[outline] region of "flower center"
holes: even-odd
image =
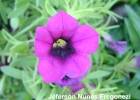
[[[51,55],[52,55],[59,58],[63,59],[67,57],[71,54],[74,53],[74,49],[71,44],[70,41],[70,39],[64,39],[60,38],[54,41],[56,42],[53,43],[51,51],[50,50]]]
[[[67,81],[71,79],[67,76],[64,76],[62,80],[63,81]]]
[[[56,47],[64,48],[66,46],[67,42],[66,41],[62,39],[58,39],[53,45],[53,48],[58,48]]]

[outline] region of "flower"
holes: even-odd
[[[132,64],[132,65],[129,66],[131,67],[136,67],[134,68],[139,67],[140,67],[140,56],[138,56],[136,57],[131,60]]]
[[[98,34],[91,26],[87,25],[79,25],[76,19],[69,15],[63,11],[60,11],[55,15],[48,20],[46,26],[40,26],[36,28],[36,33],[34,45],[35,45],[35,53],[38,58],[39,58],[38,69],[39,74],[41,75],[45,83],[55,82],[59,82],[65,77],[63,76],[67,76],[70,78],[74,78],[79,77],[85,74],[88,70],[91,65],[88,55],[96,51],[98,47],[98,40],[99,36]]]
[[[120,55],[124,54],[126,48],[127,42],[125,41],[117,41],[113,40],[111,36],[107,33],[104,35],[103,34],[103,38],[108,41],[108,45],[110,49],[114,50],[114,51],[119,53]]]
[[[140,67],[140,56],[138,56],[134,58],[136,62],[135,65],[136,67]]]
[[[84,84],[78,84],[73,87],[72,88],[72,92],[75,93],[80,90],[86,87],[85,86]],[[92,84],[90,84],[91,89],[92,88],[94,88],[96,87]]]
[[[62,78],[63,79],[58,82],[57,81],[57,85],[62,86],[60,87],[67,86],[73,86],[77,84],[80,84],[81,79],[84,78],[85,75],[82,75],[82,76],[74,78],[69,78],[71,77],[65,76]]]
[[[116,53],[117,51],[120,55],[124,54],[126,48],[127,42],[125,41],[112,41],[114,42],[109,42],[109,48],[115,51]]]

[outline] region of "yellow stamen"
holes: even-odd
[[[67,42],[66,41],[62,39],[58,39],[53,45],[54,49],[55,47],[59,47],[64,48],[66,46]]]

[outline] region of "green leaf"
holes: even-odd
[[[29,44],[25,42],[26,43],[19,43],[15,45],[11,48],[10,47],[10,51],[13,53],[11,54],[19,53],[23,54],[27,54],[29,49]]]
[[[78,10],[71,14],[71,15],[77,19],[78,19],[82,18],[86,16],[94,11],[93,9],[85,9],[81,10]]]
[[[45,20],[43,16],[40,17],[36,19],[29,25],[27,26],[29,27],[26,27],[17,33],[14,37],[19,38],[17,37],[21,37],[21,36],[32,28],[39,24],[41,24],[39,23]]]
[[[107,76],[111,74],[111,72],[102,70],[97,70],[97,71],[89,73],[87,76],[87,80],[88,79],[101,78]]]
[[[71,8],[72,11],[75,11],[77,7],[79,1],[77,0],[73,3],[73,4]]]
[[[11,18],[10,21],[10,25],[14,31],[15,30],[17,29],[19,25],[19,21],[17,17],[13,18]]]
[[[123,34],[124,36],[122,27],[118,27],[120,28],[115,28],[117,29],[110,30],[109,34],[112,36],[114,40],[118,40],[118,41],[123,39]]]
[[[2,66],[1,69],[3,73],[14,78],[21,79],[22,79],[22,71],[18,69],[14,68],[10,66]]]
[[[139,1],[137,0],[129,0],[130,4],[133,5],[137,3]]]
[[[52,16],[57,13],[55,9],[49,4],[47,0],[46,0],[45,5],[47,12]]]
[[[36,100],[43,100],[43,99],[46,95],[48,92],[48,88],[46,84],[43,88],[42,86],[42,88],[38,94],[36,98]],[[46,90],[47,90],[47,91],[46,92]]]
[[[130,84],[130,86],[135,85],[137,83],[139,83],[140,85],[140,69],[136,74],[132,80]]]
[[[43,8],[44,8],[44,3],[45,5],[46,0],[36,0],[37,3],[38,1],[39,6]],[[42,7],[42,5],[43,5],[43,6]]]
[[[61,1],[56,0],[55,2],[51,0],[49,0],[50,5],[57,7],[59,6],[59,2]]]
[[[140,99],[139,93],[140,95],[140,90],[138,89],[136,90],[132,93],[131,94],[134,98],[135,96],[135,100],[138,99],[136,100]]]
[[[140,43],[140,39],[135,29],[134,28],[134,27],[131,23],[129,19],[125,19],[125,24],[128,31],[128,34],[133,47],[135,51],[140,51],[139,44]]]
[[[136,11],[132,11],[134,10],[129,6],[127,5],[125,6],[126,10],[126,11],[130,20],[132,25],[136,31],[135,35],[136,33],[139,37],[140,40],[140,32],[139,34],[140,30],[140,24],[139,26],[140,21],[140,17],[134,12]]]
[[[0,32],[0,45],[6,42],[6,41],[3,36],[1,30]]]
[[[18,17],[19,16],[23,14],[24,14],[24,13],[27,9],[29,6],[28,2],[27,4],[23,5],[18,8],[17,8],[12,12],[8,15],[8,18]]]
[[[65,0],[59,0],[59,2],[58,2],[60,7],[64,7],[66,4]]]
[[[36,86],[32,87],[34,88],[28,88],[34,83],[31,78],[29,75],[27,75],[29,74],[24,71],[22,71],[22,80],[24,85],[26,89],[31,95],[33,98],[36,98],[38,93],[38,90]]]
[[[6,7],[2,1],[0,0],[0,13],[3,20],[6,25],[8,21],[6,14],[5,9],[5,7]]]
[[[16,7],[16,8],[20,8],[19,7],[29,3],[31,0],[17,0]]]
[[[41,77],[37,78],[37,80],[33,83],[35,84],[33,84],[28,88],[32,88],[37,85],[41,83],[43,82],[41,81],[43,81]]]
[[[10,66],[17,67],[34,67],[37,61],[37,58],[34,56],[26,56],[22,57],[18,57],[20,58],[14,60],[14,61],[11,62]]]
[[[1,78],[0,83],[0,95],[3,94],[4,84],[6,77],[6,75],[5,75]]]
[[[50,92],[48,93],[51,94],[56,94],[56,92],[57,88],[52,88]],[[44,100],[49,100],[49,96],[51,95],[47,95],[46,99]]]
[[[4,38],[10,43],[15,44],[19,42],[18,40],[17,40],[9,33],[4,29],[2,29],[2,33]]]

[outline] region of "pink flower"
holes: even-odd
[[[125,51],[127,43],[126,41],[111,41],[113,42],[108,42],[109,44],[109,48],[115,51],[116,52],[117,52],[121,55],[125,53]]]
[[[138,56],[134,58],[135,60],[135,67],[140,67],[140,56]]]
[[[136,68],[140,67],[140,56],[138,56],[136,57],[131,60],[132,64],[132,65],[129,66],[132,67]]]
[[[113,40],[111,36],[107,33],[103,35],[104,39],[107,40],[109,48],[115,51],[116,52],[117,52],[121,55],[125,53],[125,51],[127,43],[126,41],[117,41]]]
[[[36,28],[36,33],[34,45],[35,45],[35,53],[38,58],[39,58],[38,69],[39,74],[43,77],[45,83],[56,82],[62,81],[61,80],[65,77],[63,76],[67,76],[70,78],[74,78],[79,77],[86,73],[91,65],[88,55],[96,51],[98,47],[98,40],[99,36],[97,33],[91,26],[87,25],[79,25],[76,19],[69,15],[63,11],[61,11],[49,19],[46,26],[40,26]]]
[[[84,77],[86,74],[83,75],[79,77],[73,78],[67,77],[69,76],[65,76],[61,79],[63,80],[58,81],[56,84],[62,87],[65,86],[74,86],[78,84],[80,84],[80,82]]]
[[[84,88],[86,88],[84,84],[78,84],[72,87],[72,92],[75,93]],[[94,88],[96,87],[92,84],[90,84],[91,89],[92,88]]]

